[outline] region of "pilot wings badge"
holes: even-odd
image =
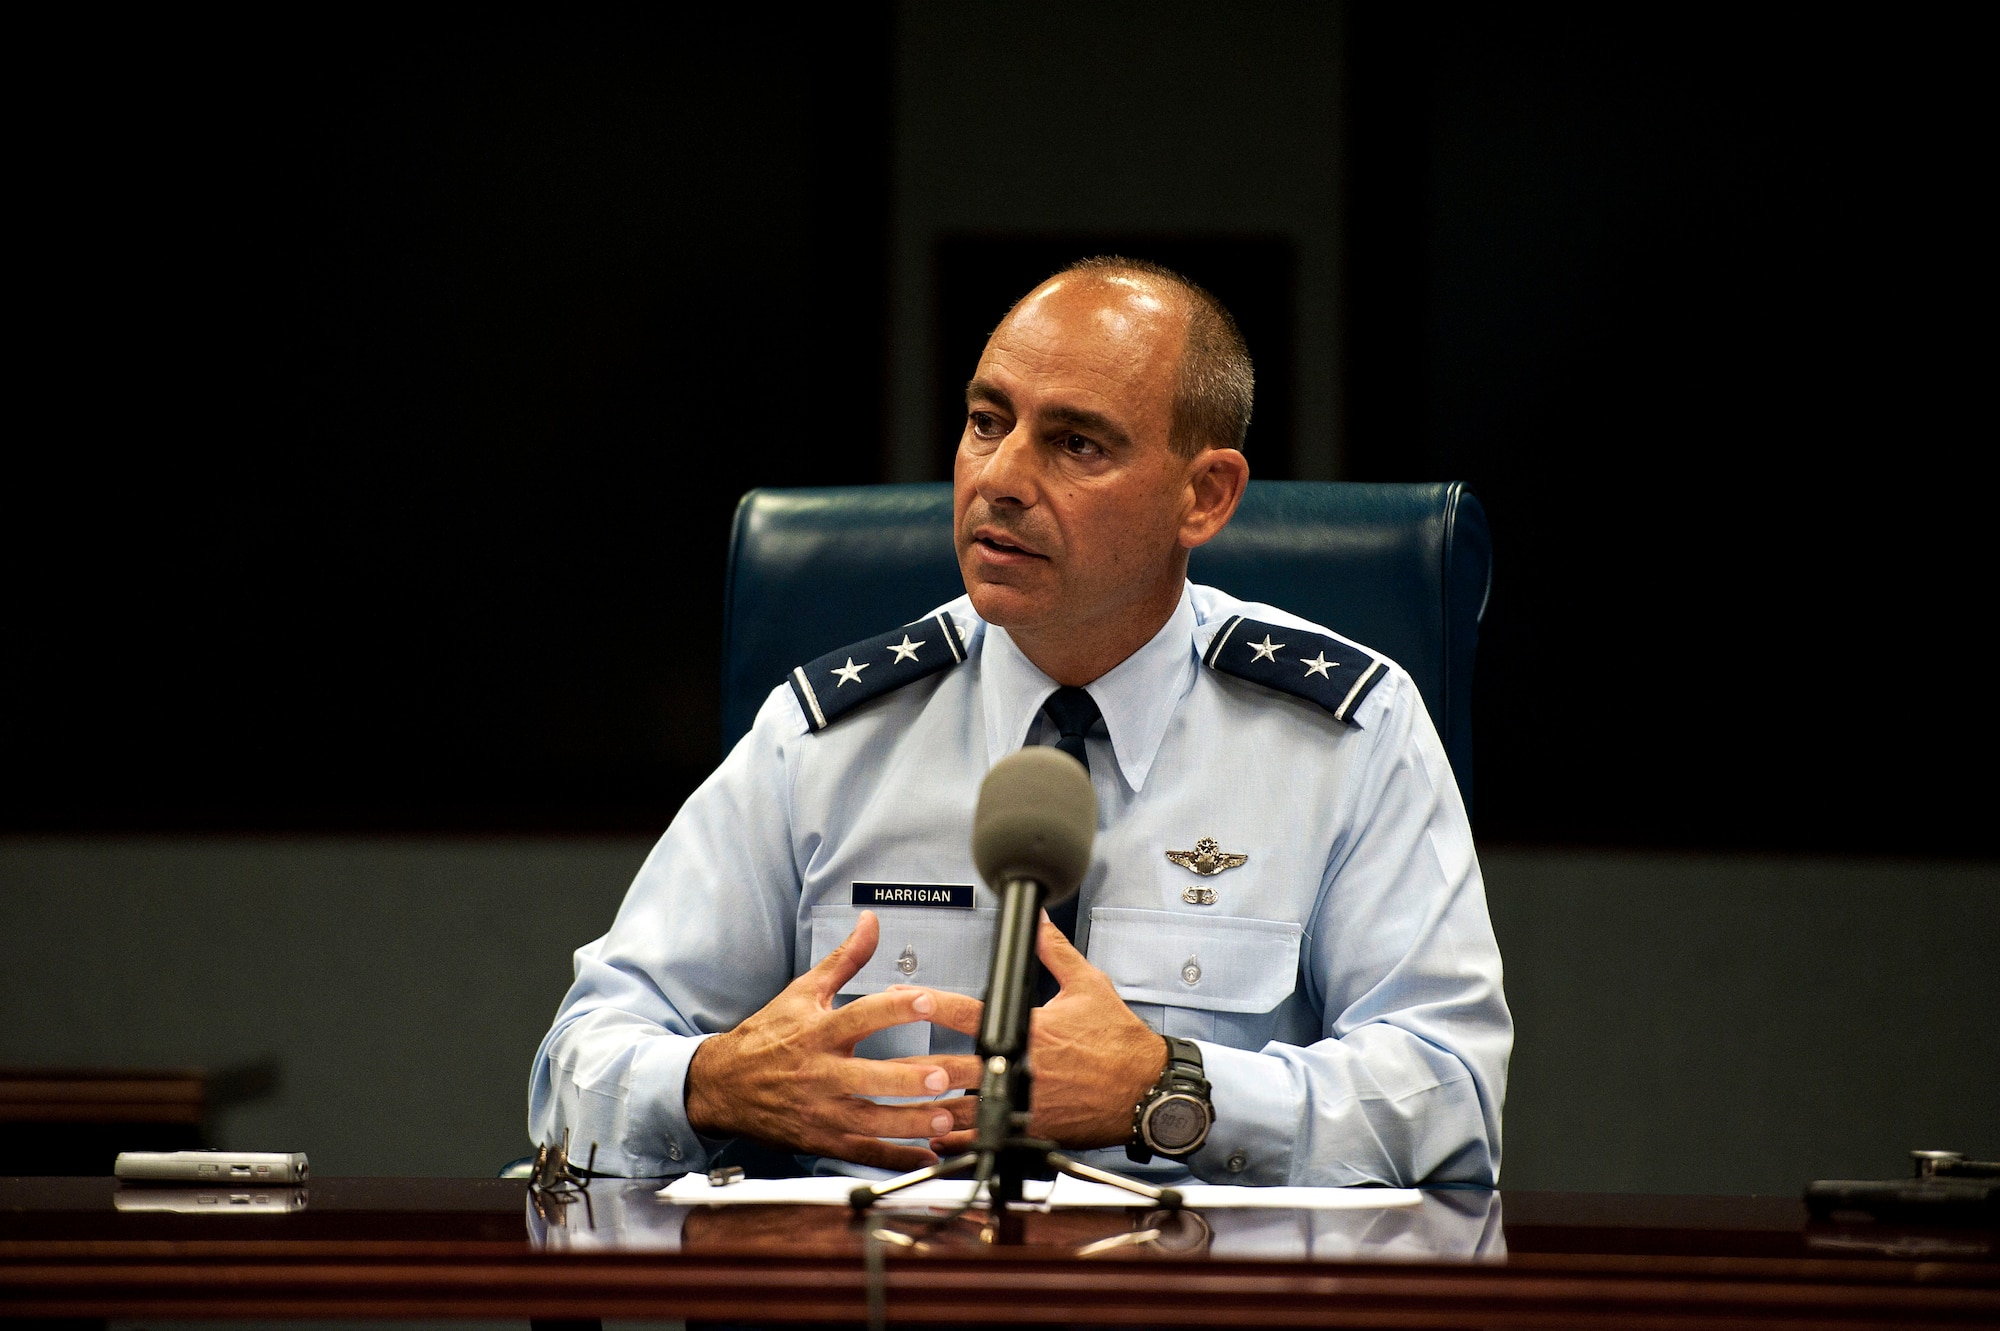
[[[1168,850],[1164,853],[1170,861],[1203,877],[1209,877],[1245,864],[1248,858],[1246,854],[1222,852],[1216,839],[1205,837],[1197,841],[1195,848],[1191,851]]]

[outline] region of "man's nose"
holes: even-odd
[[[991,505],[1007,504],[1024,507],[1032,506],[1039,498],[1040,453],[1024,425],[1017,423],[980,465],[975,487],[981,499]]]

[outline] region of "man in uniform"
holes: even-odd
[[[1224,528],[1246,487],[1251,364],[1232,319],[1208,293],[1155,265],[1103,258],[1057,274],[1021,300],[990,337],[971,383],[955,471],[955,538],[967,595],[907,625],[801,665],[767,699],[748,734],[684,806],[641,870],[608,934],[576,953],[576,979],[538,1053],[531,1088],[530,1133],[597,1145],[599,1168],[643,1177],[698,1169],[739,1136],[781,1146],[830,1168],[913,1169],[969,1145],[979,1070],[972,1052],[997,910],[971,863],[968,832],[980,781],[996,761],[1025,744],[1054,743],[1085,763],[1100,806],[1094,861],[1076,898],[1040,929],[1048,999],[1033,1015],[1034,1131],[1100,1165],[1154,1176],[1252,1184],[1495,1183],[1510,1022],[1467,816],[1420,693],[1402,668],[1318,625],[1186,581],[1188,553]]]

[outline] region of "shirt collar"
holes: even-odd
[[[1120,772],[1133,792],[1142,788],[1178,703],[1192,687],[1199,667],[1194,641],[1198,621],[1186,586],[1168,623],[1143,647],[1086,688],[1101,711]],[[981,690],[986,720],[988,754],[993,761],[1022,747],[1039,712],[1058,685],[1029,660],[1003,627],[985,624],[981,652]]]

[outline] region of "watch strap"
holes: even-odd
[[[1154,1102],[1168,1095],[1179,1094],[1195,1097],[1208,1106],[1212,1123],[1211,1086],[1207,1079],[1199,1046],[1192,1041],[1172,1036],[1163,1036],[1167,1049],[1167,1059],[1160,1077],[1135,1106],[1131,1133],[1126,1148],[1129,1160],[1142,1164],[1150,1162],[1155,1152],[1146,1139],[1143,1131],[1146,1111]]]
[[[1168,1047],[1168,1059],[1156,1089],[1160,1091],[1180,1091],[1208,1098],[1210,1091],[1199,1046],[1195,1042],[1177,1037],[1163,1037]]]

